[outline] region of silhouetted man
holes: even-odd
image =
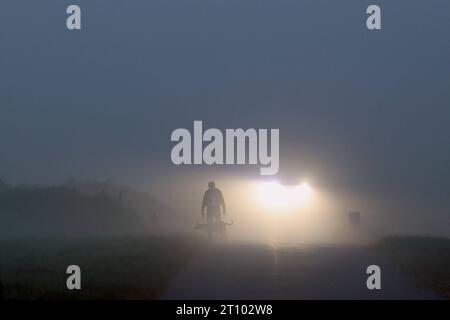
[[[222,214],[226,214],[225,202],[221,191],[215,187],[215,182],[212,181],[208,183],[209,189],[205,192],[202,203],[202,218],[205,219],[205,207],[206,209],[206,217],[207,223],[212,223],[214,219],[215,222],[221,221],[221,206],[222,208]]]

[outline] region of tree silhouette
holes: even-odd
[[[1,191],[7,188],[8,187],[6,183],[1,179],[3,178],[0,178],[0,191]]]

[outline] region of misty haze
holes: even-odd
[[[182,0],[164,1],[77,1],[83,13],[82,30],[66,30],[64,8],[49,0],[35,2],[3,1],[0,22],[0,299],[448,299],[450,295],[450,123],[450,43],[448,39],[450,2],[411,0],[407,11],[402,2],[379,1],[383,9],[383,29],[367,31],[364,14],[371,1],[218,1]],[[279,129],[278,144],[251,146],[247,137],[244,158],[236,144],[228,151],[225,131],[230,128],[264,130]],[[194,137],[193,121],[203,121],[203,130],[214,128],[223,133],[222,151],[209,149],[209,157],[195,164],[195,147],[201,151],[220,135]],[[83,290],[66,290],[67,267],[73,263],[81,267]],[[175,130],[186,127],[193,139],[174,161]],[[367,289],[367,267],[375,264],[381,267],[383,290]],[[234,152],[235,160],[227,159],[225,152]],[[259,175],[265,169],[275,175]]]

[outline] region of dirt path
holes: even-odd
[[[387,261],[373,254],[370,250],[363,248],[307,246],[291,247],[274,247],[258,245],[221,244],[211,246],[196,257],[188,267],[174,278],[162,299],[439,299],[435,293],[417,288],[410,279],[403,276]],[[366,267],[372,264],[380,265],[382,272],[382,290],[371,291],[366,288]]]

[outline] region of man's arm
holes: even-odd
[[[223,195],[221,191],[219,189],[219,195],[220,203],[222,207],[223,211],[222,213],[225,215],[226,213],[226,207]]]
[[[205,212],[206,202],[207,192],[205,192],[203,197],[201,209],[201,214],[203,220],[205,217]]]

